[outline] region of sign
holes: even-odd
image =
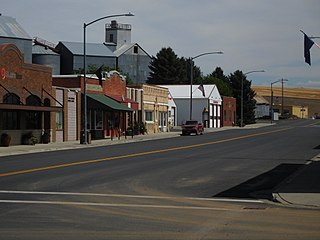
[[[5,67],[1,67],[0,72],[1,75],[0,76],[2,80],[9,79],[22,79],[22,75],[14,72],[7,71]]]
[[[1,79],[4,80],[5,80],[6,76],[6,70],[3,66],[1,69]]]

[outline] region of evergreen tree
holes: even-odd
[[[220,95],[232,97],[233,95],[232,89],[230,85],[230,83],[228,77],[224,75],[223,70],[219,67],[217,67],[211,74],[205,77],[203,83],[206,84],[215,84],[217,87],[219,91]]]
[[[156,57],[152,57],[151,63],[150,63],[149,67],[151,71],[147,81],[147,83],[152,84],[190,84],[190,59],[182,57],[180,59],[171,48],[163,48],[157,53]],[[193,84],[201,83],[202,81],[200,69],[196,66],[193,66]]]
[[[157,53],[156,57],[153,56],[150,64],[149,67],[151,71],[147,81],[147,83],[152,84],[177,84],[179,83],[179,79],[181,76],[183,72],[183,70],[181,66],[181,61],[177,56],[173,50],[169,47],[170,48],[163,48]]]
[[[255,121],[255,116],[254,111],[256,102],[254,99],[255,93],[251,88],[251,81],[248,81],[242,71],[238,70],[228,76],[230,83],[231,87],[233,90],[233,97],[236,98],[237,110],[237,118],[239,122],[241,118],[241,95],[242,79],[243,81],[243,123],[246,124],[254,123]]]

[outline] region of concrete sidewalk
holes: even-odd
[[[272,193],[274,200],[284,204],[294,206],[309,207],[313,207],[320,208],[320,154],[314,158],[290,176],[277,187]]]

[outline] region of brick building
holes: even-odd
[[[236,99],[232,97],[222,96],[222,114],[221,112],[222,120],[222,126],[233,126],[235,125],[236,117]]]
[[[87,76],[86,81],[87,109],[87,129],[90,130],[92,139],[101,139],[107,137],[117,136],[121,134],[124,134],[130,123],[133,111],[138,109],[138,103],[130,99],[126,98],[126,85],[125,78],[115,71],[113,71],[104,74],[105,76],[100,83],[99,78],[92,76]],[[58,75],[53,77],[53,86],[79,90],[79,92],[84,93],[84,80],[83,76],[77,75]],[[80,127],[80,131],[84,129],[84,117],[83,114],[76,119],[81,119]],[[78,114],[84,113],[84,94],[82,94],[81,109]]]
[[[55,140],[55,112],[60,112],[63,110],[61,106],[56,106],[55,93],[52,88],[51,68],[45,66],[28,63],[25,63],[23,55],[16,45],[12,44],[2,44],[0,47],[0,67],[1,71],[0,90],[0,135],[4,133],[11,135],[11,144],[22,144],[26,136],[33,137],[36,142],[41,142],[44,134],[51,136],[51,140]]]

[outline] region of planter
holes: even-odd
[[[33,132],[29,133],[28,133],[22,136],[22,144],[25,145],[36,145],[34,144],[38,143],[38,141],[36,137],[31,133]]]
[[[4,132],[1,136],[1,146],[8,147],[10,144],[11,140],[11,136],[9,134],[5,133]]]

